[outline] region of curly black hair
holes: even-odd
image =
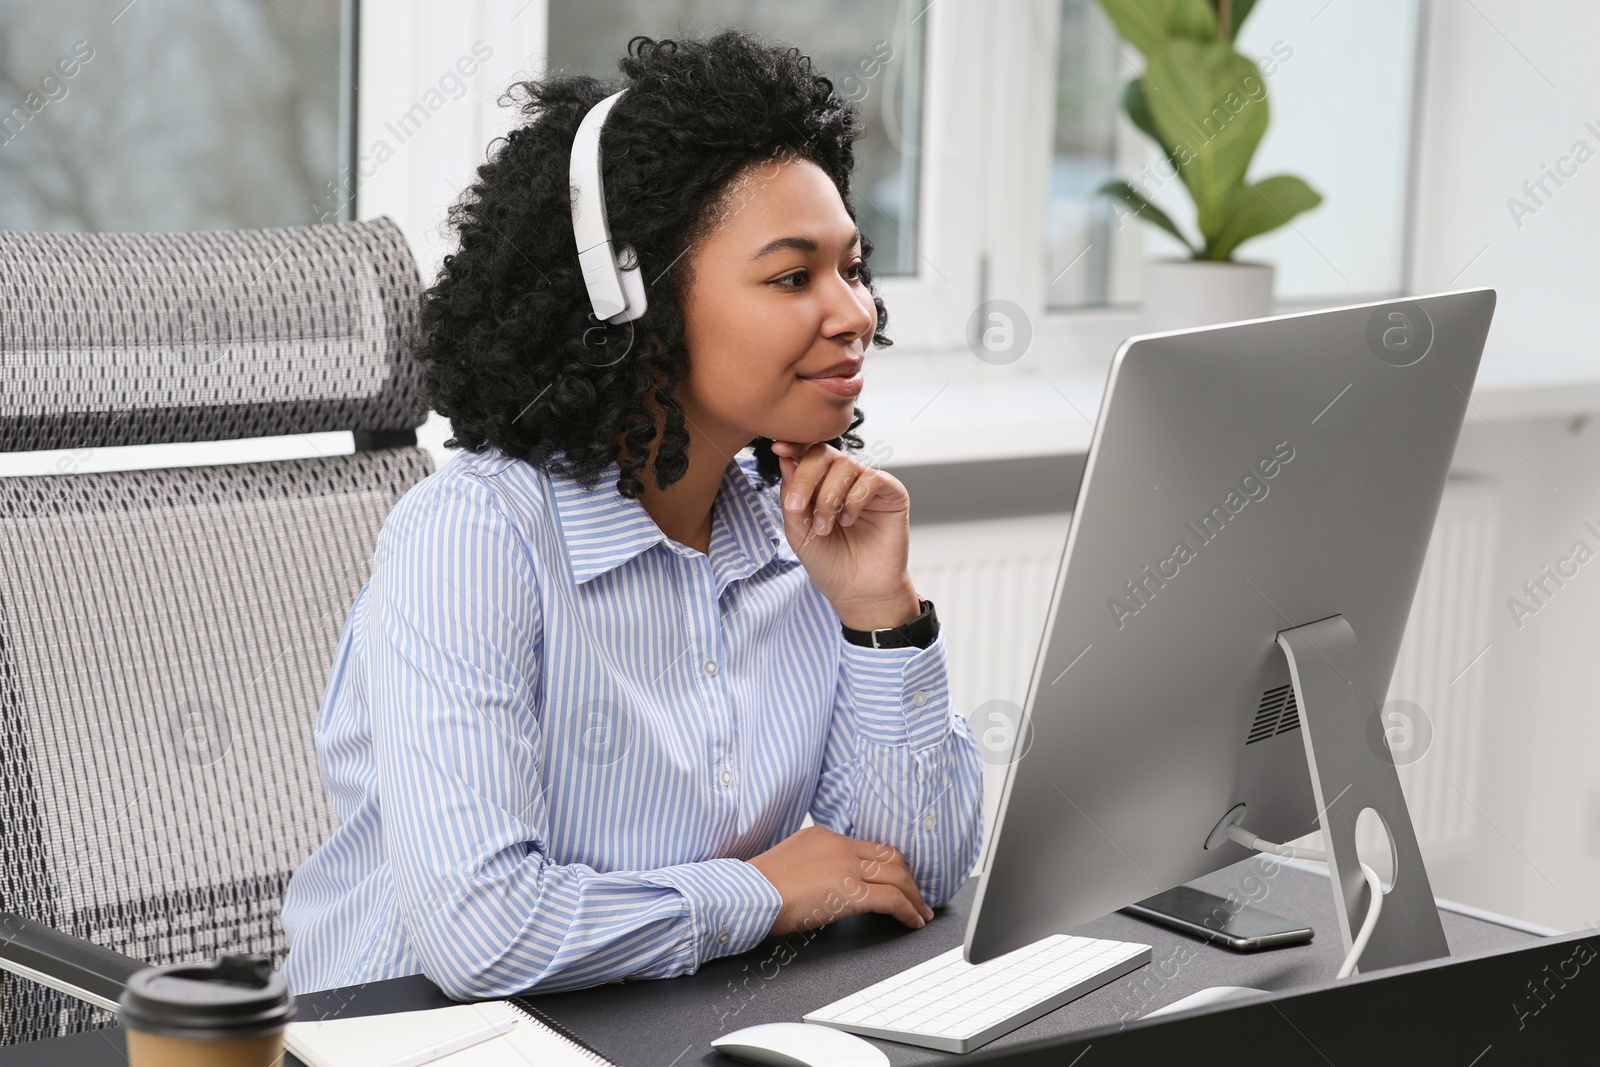
[[[860,124],[855,110],[798,49],[769,42],[734,28],[704,39],[631,38],[619,66],[626,80],[612,85],[585,74],[515,83],[501,100],[518,103],[530,121],[494,143],[474,182],[448,211],[460,243],[421,300],[417,346],[433,408],[451,420],[451,446],[479,452],[491,445],[593,488],[606,465],[619,462],[618,493],[635,500],[645,488],[638,474],[652,458],[658,487],[664,489],[686,474],[690,441],[674,391],[689,369],[682,301],[692,279],[690,249],[713,228],[733,179],[751,165],[796,158],[808,159],[830,176],[853,220],[850,179]],[[569,156],[578,124],[591,107],[620,88],[628,89],[606,120],[601,159],[609,224],[616,248],[633,247],[649,290],[648,311],[607,342],[630,347],[625,357],[603,366],[594,356],[593,320],[570,221]],[[871,283],[871,242],[863,234],[861,275],[878,309],[874,344],[888,346],[886,308]],[[769,486],[782,476],[770,439],[756,438],[757,471]],[[858,407],[847,431],[829,443],[848,452],[863,447],[854,432],[864,417]],[[660,428],[647,402],[652,395],[665,417]]]

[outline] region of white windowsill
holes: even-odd
[[[1096,371],[1082,359],[991,367],[964,351],[939,353],[883,352],[869,357],[866,387],[859,401],[867,417],[858,433],[878,466],[899,467],[1087,453],[1104,390],[1110,351]],[[1472,395],[1468,424],[1496,424],[1520,419],[1567,418],[1600,413],[1600,364],[1585,373],[1576,366],[1569,375],[1545,373],[1486,360]]]

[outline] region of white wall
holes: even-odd
[[[1593,316],[1600,245],[1600,158],[1591,159],[1559,188],[1550,182],[1539,206],[1523,191],[1523,182],[1538,179],[1581,141],[1600,157],[1600,69],[1593,52],[1600,35],[1600,5],[1588,0],[1545,0],[1537,4],[1506,0],[1434,0],[1414,236],[1416,254],[1411,289],[1421,292],[1492,284],[1501,296],[1482,379],[1593,377],[1600,375]],[[1507,202],[1516,196],[1537,211],[1515,221]]]
[[[1411,286],[1416,292],[1484,285],[1497,289],[1500,302],[1479,382],[1593,381],[1600,373],[1593,321],[1595,283],[1600,274],[1600,68],[1593,63],[1592,46],[1600,37],[1600,5],[1578,0],[1526,4],[1507,0],[1436,0],[1432,14],[1414,232],[1415,259]],[[1545,417],[1470,426],[1458,450],[1457,467],[1494,482],[1503,505],[1487,653],[1474,669],[1489,676],[1488,723],[1479,789],[1470,797],[1478,821],[1473,849],[1433,870],[1436,891],[1566,930],[1600,922],[1600,689],[1600,563],[1583,566],[1559,588],[1547,580],[1545,604],[1518,622],[1508,602],[1532,603],[1521,588],[1581,542],[1600,552],[1600,539],[1584,523],[1600,524],[1600,432],[1587,418],[1556,410]],[[1596,157],[1579,166],[1573,155],[1579,141]],[[1561,186],[1545,175],[1567,156]],[[1522,187],[1545,177],[1545,189]]]
[[[1470,849],[1447,857],[1429,857],[1435,893],[1565,930],[1600,922],[1600,748],[1600,559],[1580,566],[1560,587],[1546,579],[1542,606],[1526,597],[1522,583],[1538,580],[1580,541],[1600,555],[1600,537],[1584,524],[1600,529],[1600,423],[1546,419],[1468,427],[1457,452],[1457,468],[1493,484],[1501,503],[1499,544],[1488,611],[1487,652],[1469,670],[1487,678],[1486,723],[1476,788],[1465,782],[1454,783],[1473,808],[1474,830]],[[1538,610],[1518,619],[1507,605],[1514,597]]]

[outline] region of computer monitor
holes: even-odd
[[[1449,954],[1382,729],[1377,727],[1493,312],[1495,292],[1477,289],[1130,338],[1114,356],[1014,744],[964,943],[965,959],[977,964],[1246,858],[1253,853],[1222,834],[1231,819],[1266,840],[1284,842],[1323,828],[1346,948],[1365,914],[1366,888],[1354,848],[1354,820],[1364,807],[1377,811],[1390,832],[1398,867],[1362,961],[1364,970]]]

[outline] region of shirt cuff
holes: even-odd
[[[766,939],[782,907],[782,894],[755,866],[740,858],[721,858],[662,867],[650,872],[648,880],[677,889],[689,904],[690,941],[696,967],[706,960],[748,951]]]
[[[855,644],[840,636],[844,678],[861,734],[873,742],[890,746],[907,744],[918,750],[940,742],[951,727],[945,627],[941,625],[933,641],[924,650],[913,647],[878,649]]]

